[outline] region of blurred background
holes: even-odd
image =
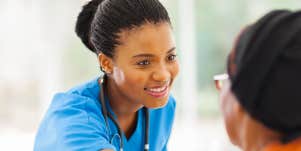
[[[54,93],[67,90],[76,85],[84,82],[99,75],[98,66],[96,56],[88,51],[76,36],[74,30],[76,18],[86,0],[0,0],[0,134],[0,142],[1,150],[21,150],[28,151],[33,150],[33,144],[36,131]],[[218,93],[214,88],[213,75],[225,72],[225,65],[227,53],[231,50],[232,44],[240,29],[251,23],[271,9],[280,8],[296,9],[301,8],[301,0],[188,0],[161,0],[169,12],[173,25],[181,67],[181,72],[175,84],[173,93],[177,100],[177,114],[173,131],[169,145],[169,150],[174,151],[188,150],[193,151],[237,151],[239,150],[230,144],[225,132],[219,109]]]

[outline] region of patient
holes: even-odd
[[[221,103],[221,107],[227,132],[232,143],[245,151],[301,151],[301,11],[275,10],[266,15],[253,24],[247,27],[239,34],[234,47],[228,58],[228,62],[227,69],[228,73],[220,76],[215,76],[216,85],[221,91],[220,97]]]

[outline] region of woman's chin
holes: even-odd
[[[164,107],[167,103],[168,101],[168,97],[160,99],[159,100],[157,99],[155,99],[148,101],[149,102],[144,105],[147,109],[148,108],[155,109]]]

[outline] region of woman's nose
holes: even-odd
[[[161,66],[157,68],[156,67],[155,71],[154,71],[152,76],[155,81],[160,82],[166,82],[170,80],[171,76],[171,74],[167,67],[163,66]]]

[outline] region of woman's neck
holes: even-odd
[[[115,82],[108,78],[107,80],[106,87],[106,93],[109,99],[109,102],[111,107],[114,112],[118,117],[122,117],[133,116],[142,106],[142,104],[140,104],[132,103],[135,101],[131,101],[125,94],[123,94],[115,83]]]
[[[113,81],[108,78],[106,82],[106,93],[109,99],[109,103],[113,111],[117,117],[118,122],[120,127],[123,131],[127,138],[129,138],[134,131],[135,130],[138,117],[137,111],[142,107],[142,105],[133,103],[135,101],[132,101],[125,95],[120,91],[117,85]]]

